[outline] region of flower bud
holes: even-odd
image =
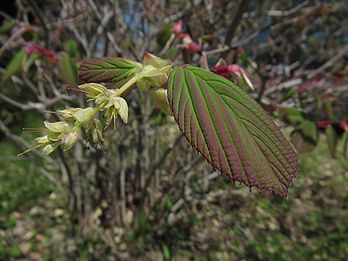
[[[44,121],[44,124],[49,131],[49,132],[60,133],[64,132],[68,127],[69,129],[69,125],[65,122],[60,121],[52,123],[48,122],[49,121]]]
[[[180,34],[183,30],[183,22],[182,20],[178,20],[174,25],[172,29],[172,32],[176,34]]]
[[[106,109],[104,115],[107,119],[109,123],[112,121],[114,122],[114,128],[116,128],[116,121],[118,114],[119,114],[122,120],[126,123],[128,122],[128,105],[125,99],[122,99],[124,98],[117,96],[115,96],[110,98],[109,102],[105,107]]]
[[[45,144],[50,142],[50,141],[47,135],[44,136],[35,138],[35,141],[39,144]]]
[[[80,136],[80,128],[75,127],[73,131],[65,134],[62,138],[61,143],[62,146],[63,144],[63,150],[66,151],[72,148],[72,146],[76,143]]]
[[[53,152],[60,144],[59,142],[57,142],[49,144],[44,147],[43,147],[42,151],[46,156]]]
[[[119,98],[116,102],[115,105],[116,110],[118,107],[118,112],[121,118],[126,125],[128,121],[128,105],[125,99],[124,99],[120,97]]]
[[[73,115],[78,112],[82,110],[81,108],[68,108],[64,110],[58,110],[58,112],[63,118],[67,120],[72,120],[76,118]]]
[[[163,88],[163,87],[167,81],[173,65],[171,61],[162,59],[149,53],[145,53],[143,60],[143,67],[141,71],[137,75],[138,80],[137,81],[137,85],[140,90],[145,91],[149,89],[150,87]]]
[[[143,59],[143,66],[151,65],[156,68],[161,68],[169,66],[171,66],[174,64],[169,60],[165,60],[158,57],[150,53],[146,52],[145,53]]]
[[[179,34],[177,37],[177,39],[182,39],[182,43],[179,47],[188,51],[193,54],[199,52],[201,49],[201,47],[199,43],[193,41],[190,35],[186,33],[182,33],[184,34]]]
[[[103,86],[103,85],[95,83],[88,83],[80,85],[78,87],[86,92],[86,96],[90,98],[95,99],[101,94],[105,94],[108,93],[108,89]]]
[[[74,113],[73,112],[73,116],[79,123],[83,124],[87,124],[91,122],[95,116],[95,115],[97,112],[98,111],[94,108],[92,107],[88,107],[86,108],[81,110]]]
[[[151,65],[146,65],[143,69],[138,75],[139,78],[137,82],[137,85],[140,90],[145,91],[149,89],[151,87],[159,88],[163,88],[163,87],[167,81],[171,70],[172,65],[168,65],[164,67],[158,68],[155,67]]]

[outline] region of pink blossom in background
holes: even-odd
[[[297,91],[297,92],[301,94],[305,92],[305,87],[302,86],[298,88]]]
[[[181,33],[177,35],[176,38],[179,39],[186,39],[192,41],[192,40],[191,36],[187,33]]]
[[[223,66],[221,65],[213,67],[211,70],[213,72],[224,77],[229,80],[234,82],[240,87],[245,90],[249,89],[254,90],[254,87],[248,76],[247,72],[240,66],[237,64],[229,64],[231,65]]]
[[[231,72],[229,71],[228,66],[213,66],[215,67],[211,68],[211,71],[230,80],[231,80]]]
[[[328,81],[323,78],[318,76],[312,80],[309,80],[305,81],[305,83],[297,89],[298,94],[299,93],[303,93],[314,89],[328,89],[332,87],[329,83]]]
[[[215,73],[220,75],[230,80],[231,80],[233,75],[235,75],[239,77],[243,75],[247,76],[247,74],[244,69],[240,66],[236,64],[229,64],[231,65],[223,66],[215,66],[210,70],[213,71]]]
[[[324,129],[328,127],[332,124],[332,121],[330,120],[320,120],[316,122],[318,123],[317,124],[318,128]]]
[[[180,34],[183,30],[183,22],[182,20],[178,20],[174,25],[172,29],[172,32],[176,34]]]
[[[342,122],[344,121],[340,122],[340,126],[344,131],[348,131],[348,123],[346,122]]]
[[[193,41],[190,35],[186,33],[184,33],[177,35],[176,39],[182,39],[182,44],[179,45],[180,48],[188,50],[189,52],[194,54],[195,53],[199,52],[201,50],[201,46],[198,43]]]
[[[196,53],[200,51],[201,49],[200,45],[199,44],[195,42],[190,42],[187,48],[187,50],[191,53]]]

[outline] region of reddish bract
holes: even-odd
[[[56,62],[58,61],[58,57],[56,53],[46,48],[40,46],[34,43],[29,43],[25,48],[26,53],[29,54],[37,53],[43,56],[48,58],[49,59],[54,62]]]
[[[242,75],[247,75],[247,74],[244,69],[240,66],[236,64],[229,64],[231,65],[223,66],[216,66],[211,69],[214,73],[218,74],[230,80],[233,78],[230,78],[234,75],[238,76],[238,77]]]

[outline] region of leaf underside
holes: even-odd
[[[287,197],[289,188],[297,172],[298,158],[294,150],[270,117],[264,111],[258,103],[242,90],[226,79],[203,69],[191,66],[175,67],[168,80],[168,100],[180,129],[194,149],[200,154],[215,168],[235,181],[243,183],[250,188],[257,187],[260,191],[265,190],[276,193],[283,197]]]
[[[96,83],[105,82],[117,82],[121,84],[127,81],[138,71],[139,67],[136,63],[124,58],[114,57],[98,57],[84,60],[79,69],[79,78],[86,82],[92,82]]]

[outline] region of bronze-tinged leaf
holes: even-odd
[[[92,82],[96,83],[105,82],[112,82],[122,84],[129,80],[132,77],[141,69],[141,65],[128,59],[116,57],[98,57],[84,60],[79,69],[79,78],[86,82]]]
[[[228,176],[234,181],[238,181],[245,184],[250,188],[256,187],[260,190],[265,190],[276,193],[283,197],[287,197],[289,188],[297,172],[298,160],[297,155],[278,127],[255,100],[227,79],[203,69],[191,66],[175,67],[172,72],[167,83],[168,93],[168,100],[180,129],[194,149],[204,157],[212,166]]]

